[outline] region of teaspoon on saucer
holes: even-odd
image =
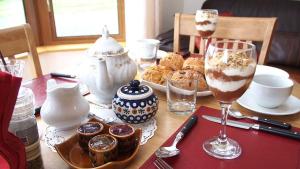
[[[291,125],[287,123],[273,120],[271,119],[265,118],[254,116],[248,116],[244,115],[240,112],[236,110],[232,109],[229,110],[229,115],[233,117],[238,119],[242,119],[245,118],[250,119],[263,123],[275,126],[281,128],[286,129],[290,129],[291,127]]]
[[[193,115],[184,126],[181,130],[176,136],[176,137],[171,146],[167,147],[160,147],[157,151],[156,149],[155,155],[160,158],[165,158],[175,156],[179,154],[180,152],[180,150],[176,147],[178,142],[187,134],[197,121],[198,117],[195,115]]]

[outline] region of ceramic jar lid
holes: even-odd
[[[146,85],[141,85],[139,81],[137,80],[133,80],[128,84],[130,85],[125,85],[120,88],[119,89],[117,92],[118,97],[122,99],[131,100],[139,100],[144,99],[152,95],[153,93],[153,92],[152,88]]]
[[[107,26],[104,26],[102,30],[102,37],[98,39],[97,40],[93,46],[89,49],[88,53],[93,56],[109,55],[113,55],[123,53],[124,51],[123,47],[117,42],[114,38],[110,37],[109,32]]]

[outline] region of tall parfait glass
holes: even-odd
[[[205,60],[205,76],[210,90],[213,94],[217,101],[220,103],[222,115],[221,121],[222,125],[219,135],[215,137],[204,142],[203,149],[210,155],[220,159],[233,159],[239,156],[242,151],[240,146],[237,142],[232,139],[228,138],[226,132],[226,125],[228,112],[233,102],[239,98],[246,91],[248,87],[251,82],[255,72],[257,58],[255,45],[248,43],[240,41],[219,41],[210,44],[206,53]]]
[[[202,9],[196,11],[195,19],[195,23],[196,29],[201,37],[203,38],[203,43],[201,43],[201,47],[199,50],[201,51],[202,48],[203,52],[203,56],[205,56],[207,43],[209,37],[215,32],[216,26],[218,19],[218,10],[214,9]]]

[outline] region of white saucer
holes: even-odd
[[[285,71],[281,69],[274,67],[262,65],[257,65],[255,73],[255,75],[264,74],[272,74],[283,77],[289,78],[289,74]]]
[[[279,106],[280,107],[269,109],[271,108],[265,108],[258,105],[256,103],[254,99],[252,99],[253,93],[248,90],[247,90],[242,97],[237,100],[237,103],[246,108],[250,110],[254,111],[258,113],[269,115],[279,115],[277,116],[284,115],[288,115],[295,114],[300,112],[300,99],[299,99],[296,97],[291,95],[287,100],[286,102]]]

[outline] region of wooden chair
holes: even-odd
[[[259,56],[258,64],[264,64],[267,62],[267,58],[273,33],[276,20],[274,17],[268,18],[241,17],[225,17],[219,16],[218,21],[215,32],[211,37],[213,42],[220,38],[226,40],[226,39],[237,40],[245,40],[246,42],[250,42],[254,41],[258,42],[262,42],[262,45]],[[195,48],[195,37],[199,35],[195,27],[195,15],[188,14],[184,14],[177,13],[175,14],[174,29],[174,52],[179,52],[180,46],[180,35],[190,35],[189,51],[194,54]],[[199,53],[203,53],[203,46],[199,51]],[[202,37],[200,43],[204,43]]]
[[[19,26],[3,29],[0,30],[0,49],[3,55],[7,57],[14,57],[14,55],[23,53],[28,52],[28,58],[30,65],[33,69],[36,77],[38,77],[42,76],[42,71],[37,51],[35,42],[31,28],[29,24],[25,24]]]

